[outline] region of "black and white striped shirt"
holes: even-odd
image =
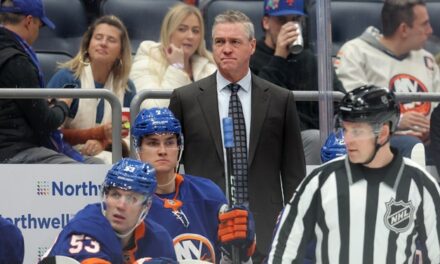
[[[432,176],[414,162],[399,155],[395,155],[392,162],[384,168],[371,169],[364,166],[350,163],[346,157],[336,159],[319,167],[304,179],[289,203],[285,206],[276,230],[268,260],[269,263],[302,263],[309,241],[317,240],[315,252],[316,263],[362,263],[367,264],[394,263],[411,263],[415,250],[415,240],[417,239],[426,245],[428,259],[433,263],[440,263],[440,190],[438,184]]]

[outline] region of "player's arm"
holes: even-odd
[[[59,237],[57,241],[48,255],[51,256],[66,256],[74,259],[78,261],[83,264],[111,264],[111,259],[110,254],[107,253],[98,241],[93,238],[83,234],[71,234],[64,237]],[[121,258],[122,260],[122,253]]]

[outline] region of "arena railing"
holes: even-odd
[[[145,90],[138,93],[133,99],[130,106],[130,119],[133,124],[136,117],[140,110],[140,106],[144,100],[153,99],[169,99],[173,90]],[[292,91],[293,94],[296,101],[323,101],[331,98],[334,101],[339,101],[343,98],[344,94],[340,92],[330,92],[308,91]],[[404,92],[400,92],[396,94],[397,100],[401,102],[406,102],[431,101],[440,101],[440,93],[420,93]],[[131,151],[131,156],[135,157],[134,149],[132,140],[130,137]],[[328,122],[325,126],[329,127],[333,126],[332,119],[326,121]],[[433,168],[428,169],[435,174],[435,169]],[[320,139],[328,137],[325,135]],[[323,133],[322,129],[320,133]],[[321,141],[321,146],[323,143]]]
[[[106,100],[110,103],[112,111],[111,121],[112,119],[112,161],[115,162],[121,159],[122,155],[121,137],[122,121],[122,108],[118,98],[109,90],[101,89],[69,89],[63,88],[65,89],[20,88],[21,89],[13,88],[2,88],[0,91],[0,98],[19,99],[49,98],[102,98]]]

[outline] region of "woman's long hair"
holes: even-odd
[[[92,24],[84,34],[81,43],[80,49],[77,55],[70,60],[60,65],[61,68],[67,68],[73,71],[76,78],[80,78],[80,75],[84,68],[90,61],[88,50],[89,45],[94,32],[97,26],[101,24],[106,24],[118,28],[120,32],[121,48],[121,54],[120,59],[117,59],[112,67],[114,91],[120,91],[126,89],[132,64],[131,50],[131,46],[126,27],[120,19],[113,15],[107,15],[99,18]]]
[[[172,34],[177,30],[179,25],[190,15],[193,14],[197,17],[200,24],[200,31],[201,37],[200,42],[197,49],[194,53],[206,58],[211,62],[214,63],[211,53],[207,51],[204,38],[205,38],[205,31],[203,18],[200,11],[197,7],[181,3],[180,3],[173,6],[167,13],[164,18],[161,26],[160,37],[160,42],[163,47],[168,47],[170,44],[170,39]],[[162,47],[161,51],[165,57],[165,52]]]

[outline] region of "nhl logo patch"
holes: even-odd
[[[408,230],[414,221],[414,217],[415,209],[411,201],[406,203],[402,201],[395,201],[393,197],[389,202],[385,203],[386,205],[386,212],[384,216],[384,222],[386,227],[396,233],[402,233]]]

